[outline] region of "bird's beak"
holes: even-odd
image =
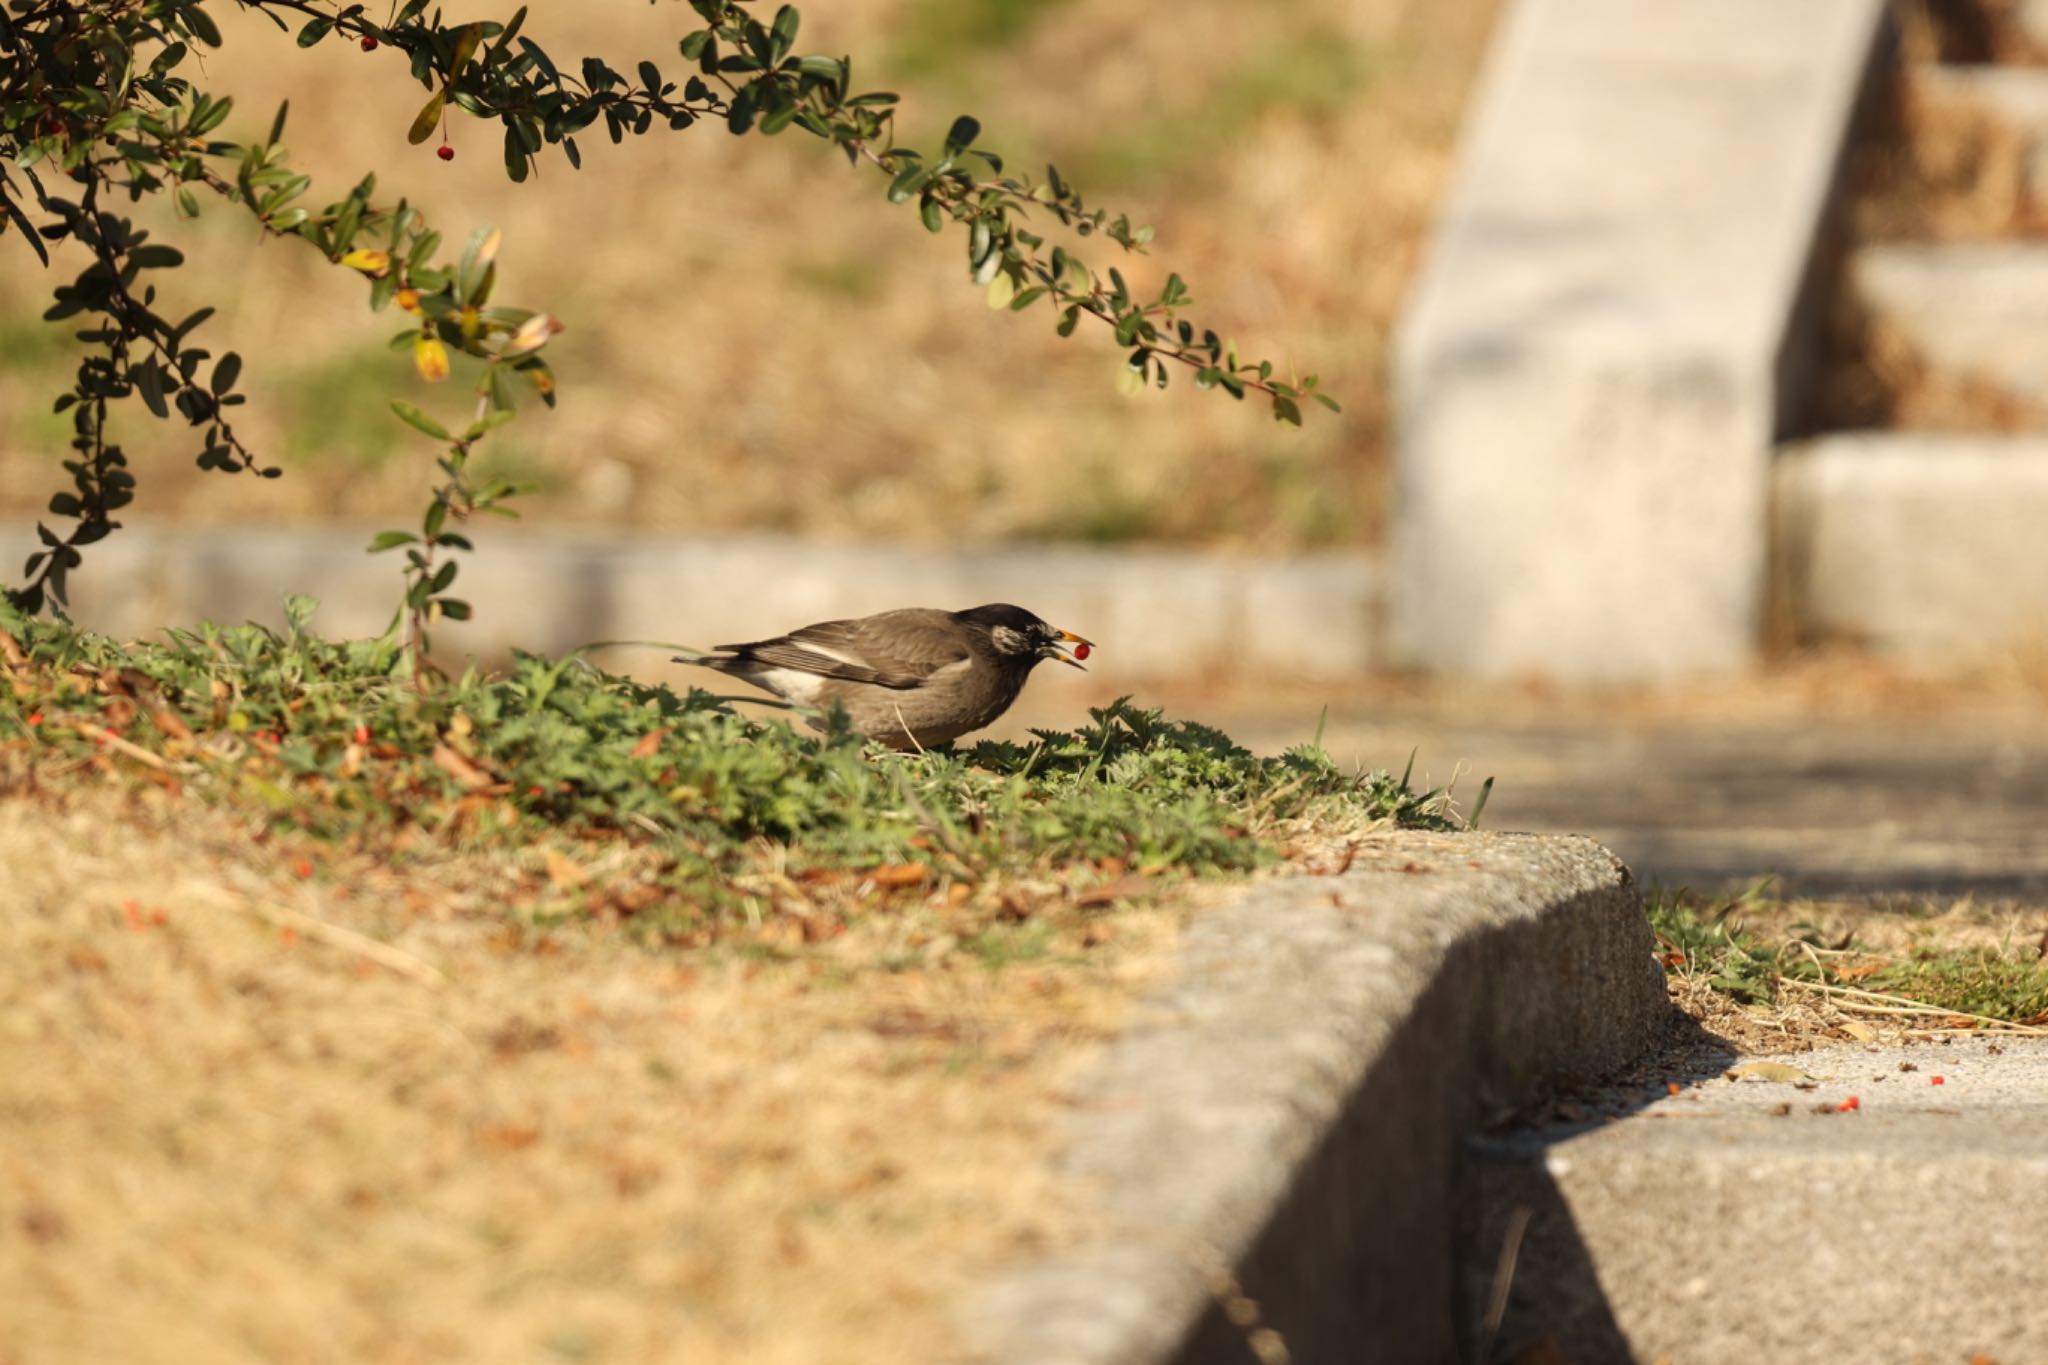
[[[1094,647],[1092,642],[1070,632],[1059,630],[1055,632],[1058,640],[1049,642],[1043,648],[1046,656],[1079,669],[1087,671],[1079,659],[1087,657]],[[1074,647],[1070,652],[1062,648],[1062,643],[1069,643]]]

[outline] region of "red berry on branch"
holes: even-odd
[[[361,38],[360,43],[361,50],[365,52],[374,51],[379,45],[376,37],[370,35],[366,35]]]
[[[436,155],[441,159],[445,161],[453,160],[455,153],[451,145],[443,144],[437,148]]]

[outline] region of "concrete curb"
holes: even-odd
[[[640,536],[497,532],[487,529],[464,562],[456,594],[472,601],[475,621],[437,627],[437,643],[486,658],[522,651],[557,653],[601,639],[668,641],[702,646],[760,637],[803,623],[909,605],[964,606],[1012,600],[1104,644],[1100,671],[1116,682],[1252,673],[1336,681],[1377,665],[1381,584],[1377,555],[1346,550],[1267,558],[1168,548],[1005,545],[945,547],[837,544],[766,535]],[[300,591],[321,599],[320,629],[341,637],[381,634],[397,600],[401,564],[393,555],[367,556],[370,528],[156,528],[137,525],[91,547],[72,584],[73,615],[87,627],[124,638],[203,620],[281,623],[284,594]],[[17,567],[36,546],[32,526],[0,527],[0,562]]]
[[[1226,1269],[1297,1361],[1456,1358],[1454,1200],[1460,1138],[1496,1107],[1524,1102],[1560,1081],[1616,1068],[1649,1046],[1669,1009],[1631,873],[1595,842],[1575,836],[1405,834],[1370,839],[1345,874],[1268,881],[1189,928],[1176,981],[1156,995],[1078,1089],[1062,1168],[1108,1224],[1098,1240],[1002,1276],[969,1305],[965,1326],[974,1358],[995,1365],[1133,1365],[1254,1359],[1248,1331],[1216,1307],[1217,1272]]]

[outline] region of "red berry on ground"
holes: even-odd
[[[1860,1099],[1854,1095],[1843,1100],[1837,1107],[1839,1111],[1854,1111],[1860,1109]]]
[[[361,51],[368,52],[375,50],[379,45],[376,36],[365,35],[360,41]]]
[[[453,160],[455,153],[451,145],[443,144],[437,148],[436,155],[444,161]]]
[[[1941,1075],[1935,1075],[1930,1078],[1930,1084],[1935,1085],[1941,1085],[1945,1084],[1945,1077]]]

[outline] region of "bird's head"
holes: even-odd
[[[1078,660],[1086,658],[1093,648],[1092,642],[1072,633],[1052,626],[1028,610],[1009,604],[991,604],[955,613],[957,619],[986,630],[995,649],[1006,656],[1029,658],[1032,663],[1045,659],[1053,659],[1077,668],[1085,668]]]

